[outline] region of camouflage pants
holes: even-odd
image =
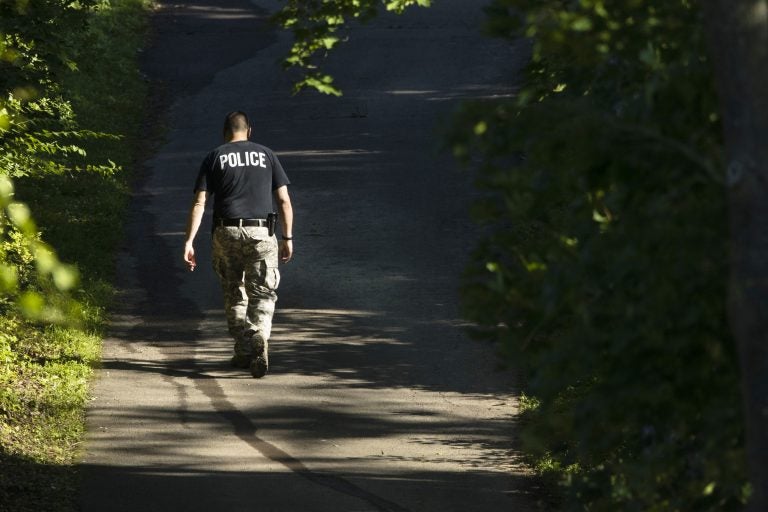
[[[221,281],[229,332],[235,341],[234,351],[236,355],[251,357],[254,353],[254,346],[263,344],[266,350],[271,331],[272,319],[277,298],[276,290],[279,284],[280,276],[278,268],[278,248],[276,238],[268,235],[267,227],[238,227],[220,226],[215,228],[213,235],[212,254],[213,266]],[[256,332],[251,338],[249,331]]]

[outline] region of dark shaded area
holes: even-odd
[[[243,0],[201,0],[193,2],[156,1],[151,26],[150,45],[143,51],[142,68],[155,84],[163,88],[169,99],[174,99],[180,95],[190,94],[211,82],[213,71],[241,62],[276,40],[268,19],[268,14],[251,3]],[[229,41],[226,52],[209,51],[212,48],[220,48],[222,39]]]
[[[120,229],[122,206],[110,200],[118,196],[122,185],[117,178],[88,173],[80,173],[75,175],[47,175],[42,178],[24,178],[16,181],[17,197],[29,205],[41,230],[43,239],[55,248],[60,259],[65,262],[76,262],[82,274],[92,280],[110,281],[114,274],[114,260],[103,260],[100,255],[117,246],[121,235]],[[80,240],[88,240],[89,247],[97,250],[83,250]],[[104,190],[105,194],[95,195],[93,190]]]
[[[0,512],[37,512],[49,510],[55,510],[59,512],[74,512],[79,510],[77,500],[71,499],[77,495],[73,491],[77,485],[77,470],[71,466],[51,465],[41,464],[33,460],[6,453],[0,448],[0,465],[2,469],[0,473]],[[53,486],[51,482],[66,487],[62,488]]]
[[[368,507],[359,507],[339,509],[335,504],[319,500],[310,508],[306,508],[304,489],[292,477],[282,474],[246,472],[225,473],[221,472],[199,472],[183,469],[168,475],[158,474],[157,469],[152,467],[138,467],[125,471],[111,467],[93,467],[93,473],[111,481],[120,482],[120,488],[115,489],[113,512],[133,512],[138,509],[131,505],[131,493],[133,489],[142,489],[143,493],[158,497],[152,504],[143,504],[142,511],[150,512],[174,510],[221,510],[222,502],[226,503],[226,499],[219,498],[244,488],[259,489],[253,493],[253,504],[247,508],[232,503],[228,511],[311,511],[315,512],[347,510],[407,511],[394,503],[380,502],[368,503]],[[383,475],[355,475],[355,487],[376,487],[396,485],[409,492],[417,493],[428,488],[430,493],[440,493],[460,499],[467,493],[483,485],[484,476],[491,480],[497,477],[492,474],[485,475],[474,473],[470,479],[460,474],[447,475],[427,473],[414,473],[406,478]],[[514,499],[521,497],[517,492],[510,492],[510,511],[514,512]],[[170,493],[168,489],[187,488],[191,491],[185,494]],[[466,512],[464,507],[448,507],[445,512]],[[516,488],[524,488],[527,482],[514,482]],[[281,503],[278,508],[261,503]],[[437,489],[433,484],[439,478],[441,486]],[[326,478],[325,474],[316,476],[320,479]]]

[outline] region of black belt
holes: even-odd
[[[267,219],[217,219],[213,221],[215,226],[226,226],[249,227],[257,226],[260,227],[267,227]]]

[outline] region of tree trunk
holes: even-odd
[[[768,0],[706,0],[704,4],[705,24],[719,90],[727,159],[726,178],[730,223],[731,264],[728,308],[729,320],[740,358],[745,416],[747,458],[753,493],[749,511],[768,512]]]

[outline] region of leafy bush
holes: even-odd
[[[146,0],[34,0],[0,3],[0,502],[2,510],[78,510],[76,463],[84,428],[83,412],[88,389],[88,379],[99,357],[100,337],[111,292],[114,250],[128,187],[124,166],[131,164],[136,146],[130,142],[138,132],[146,86],[136,70],[136,49],[143,43]],[[78,267],[62,264],[52,249],[45,241],[54,245],[65,261],[76,262]]]
[[[464,297],[467,314],[480,325],[479,334],[500,341],[511,359],[527,367],[526,391],[536,403],[525,412],[524,445],[539,466],[555,474],[565,490],[564,507],[570,510],[705,511],[741,510],[748,496],[735,348],[726,324],[727,218],[723,180],[719,174],[722,146],[715,94],[702,38],[699,8],[687,1],[547,0],[496,0],[489,11],[491,31],[505,37],[528,36],[534,43],[527,84],[516,101],[466,106],[451,140],[458,157],[467,161],[481,155],[477,186],[485,193],[473,212],[487,233],[467,274]]]
[[[71,104],[62,95],[61,78],[78,67],[73,59],[83,42],[88,16],[88,9],[94,1],[49,0],[45,1],[0,3],[0,102],[0,175],[15,177],[61,173],[78,167],[75,163],[84,156],[84,151],[76,141],[96,134],[78,130]]]

